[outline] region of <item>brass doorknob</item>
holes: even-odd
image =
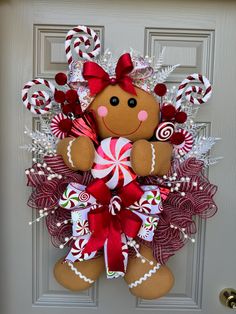
[[[232,309],[236,309],[236,290],[232,288],[224,288],[220,293],[219,298],[221,303],[225,306]]]

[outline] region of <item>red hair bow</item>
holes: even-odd
[[[113,85],[118,84],[125,91],[132,94],[137,95],[131,79],[128,75],[133,69],[133,64],[129,53],[124,53],[119,59],[117,63],[115,71],[116,73],[116,77],[109,77],[109,74],[100,66],[97,63],[89,61],[85,62],[83,68],[83,75],[84,79],[88,81],[88,83],[91,95],[96,95],[104,89],[109,85]]]

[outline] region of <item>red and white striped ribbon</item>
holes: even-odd
[[[101,49],[101,45],[100,40],[98,36],[95,32],[95,31],[88,27],[79,25],[75,28],[71,29],[67,34],[65,42],[65,51],[69,66],[73,60],[72,49],[71,45],[72,43],[73,38],[75,38],[74,42],[73,47],[75,51],[81,58],[86,60],[90,60],[94,58],[99,55]],[[91,46],[92,42],[94,46],[92,51],[88,52],[87,51]],[[83,44],[86,51],[82,51],[80,48],[81,44]],[[77,37],[75,36],[82,33],[84,33],[87,35],[81,35]],[[89,39],[88,34],[93,40],[93,42]]]
[[[187,78],[182,81],[178,89],[178,91],[176,97],[176,106],[177,110],[180,107],[184,96],[187,101],[192,103],[196,105],[199,105],[208,101],[211,96],[212,92],[212,88],[210,83],[208,79],[204,76],[203,75],[194,73],[194,74],[189,75]],[[192,81],[197,81],[203,84],[204,85],[204,89],[203,89],[199,86],[191,86],[187,87],[188,84],[194,82]],[[199,97],[193,96],[193,94],[202,95]]]
[[[47,114],[52,106],[52,98],[54,94],[55,90],[55,86],[50,82],[46,80],[38,78],[38,79],[33,80],[26,83],[26,84],[22,90],[22,99],[23,103],[28,110],[29,110],[34,114]],[[40,85],[40,87],[47,87],[47,90],[50,90],[50,96],[48,92],[44,90],[34,91],[30,98],[29,96],[29,92],[31,88],[36,85]]]

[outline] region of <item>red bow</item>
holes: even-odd
[[[88,82],[89,87],[91,95],[95,95],[100,92],[109,85],[113,85],[118,84],[124,90],[129,93],[136,95],[135,89],[132,83],[132,79],[126,74],[130,73],[133,69],[133,64],[129,53],[124,53],[119,59],[117,63],[115,71],[116,73],[116,77],[109,77],[108,73],[104,71],[102,67],[97,64],[97,63],[89,61],[85,62],[83,68],[83,76]]]
[[[122,204],[121,210],[116,215],[112,215],[109,209],[109,204],[112,197],[111,192],[105,184],[103,180],[96,179],[87,187],[86,191],[94,196],[99,203],[103,205],[102,207],[90,211],[88,215],[89,228],[92,233],[90,238],[83,251],[83,254],[99,250],[103,247],[106,240],[107,240],[107,254],[109,271],[119,271],[124,272],[124,265],[122,251],[121,233],[124,233],[127,237],[136,238],[142,224],[142,219],[131,211],[125,208],[129,206],[142,197],[143,191],[136,182],[132,182],[119,190],[116,195],[120,197]]]

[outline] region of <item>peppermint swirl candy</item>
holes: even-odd
[[[159,219],[156,217],[150,217],[152,216],[148,217],[147,218],[145,222],[145,228],[149,230],[154,231],[156,228],[158,224]]]
[[[160,141],[166,141],[170,139],[170,138],[173,134],[175,130],[174,124],[171,122],[161,122],[156,130],[155,135],[157,140]]]
[[[87,60],[91,60],[99,55],[101,49],[101,45],[100,40],[98,36],[95,32],[95,31],[88,27],[80,25],[70,30],[67,34],[65,42],[65,49],[66,55],[68,62],[69,66],[72,63],[73,59],[73,57],[71,49],[72,42],[74,38],[75,38],[73,46],[77,55],[83,59]],[[92,42],[93,44],[93,49],[92,51],[88,51],[88,50],[91,46]],[[81,50],[81,49],[82,44],[84,47],[85,51]],[[88,36],[90,36],[91,37],[93,41],[90,40]],[[87,35],[82,35],[81,33],[85,33]],[[78,38],[74,36],[79,35]]]
[[[188,102],[190,102],[196,105],[199,105],[208,101],[212,94],[212,89],[211,85],[209,81],[206,77],[196,73],[189,75],[187,78],[182,81],[178,89],[178,91],[176,97],[176,110],[180,107],[184,97]],[[191,86],[187,87],[188,84],[194,82],[192,81],[197,81],[204,85],[204,91],[201,87],[197,86]],[[194,97],[194,94],[201,95],[201,97]]]
[[[48,113],[52,106],[53,95],[54,95],[55,90],[55,86],[50,82],[46,80],[38,78],[38,79],[33,80],[26,83],[22,90],[22,99],[23,103],[27,109],[31,111],[34,114],[44,114]],[[47,91],[43,90],[35,91],[32,93],[31,97],[29,96],[31,88],[36,85],[40,85],[40,87],[47,88]]]
[[[97,253],[96,251],[89,253],[87,253],[83,254],[83,250],[88,242],[88,238],[85,234],[85,236],[78,237],[73,244],[73,245],[70,252],[74,258],[74,261],[79,260],[85,260],[93,258],[96,254]]]
[[[77,235],[81,236],[87,234],[89,231],[89,227],[88,220],[79,220],[77,223],[76,227],[76,231]]]
[[[59,205],[64,208],[68,209],[72,209],[78,205],[79,201],[77,192],[69,188],[67,188],[63,194],[60,200]]]
[[[121,138],[114,138],[110,137],[103,140],[97,150],[95,156],[94,164],[91,172],[94,178],[100,178],[105,180],[106,184],[110,189],[114,189],[118,187],[124,186],[134,180],[137,176],[132,169],[130,159],[130,155],[132,147],[131,143],[128,139],[120,137]]]

